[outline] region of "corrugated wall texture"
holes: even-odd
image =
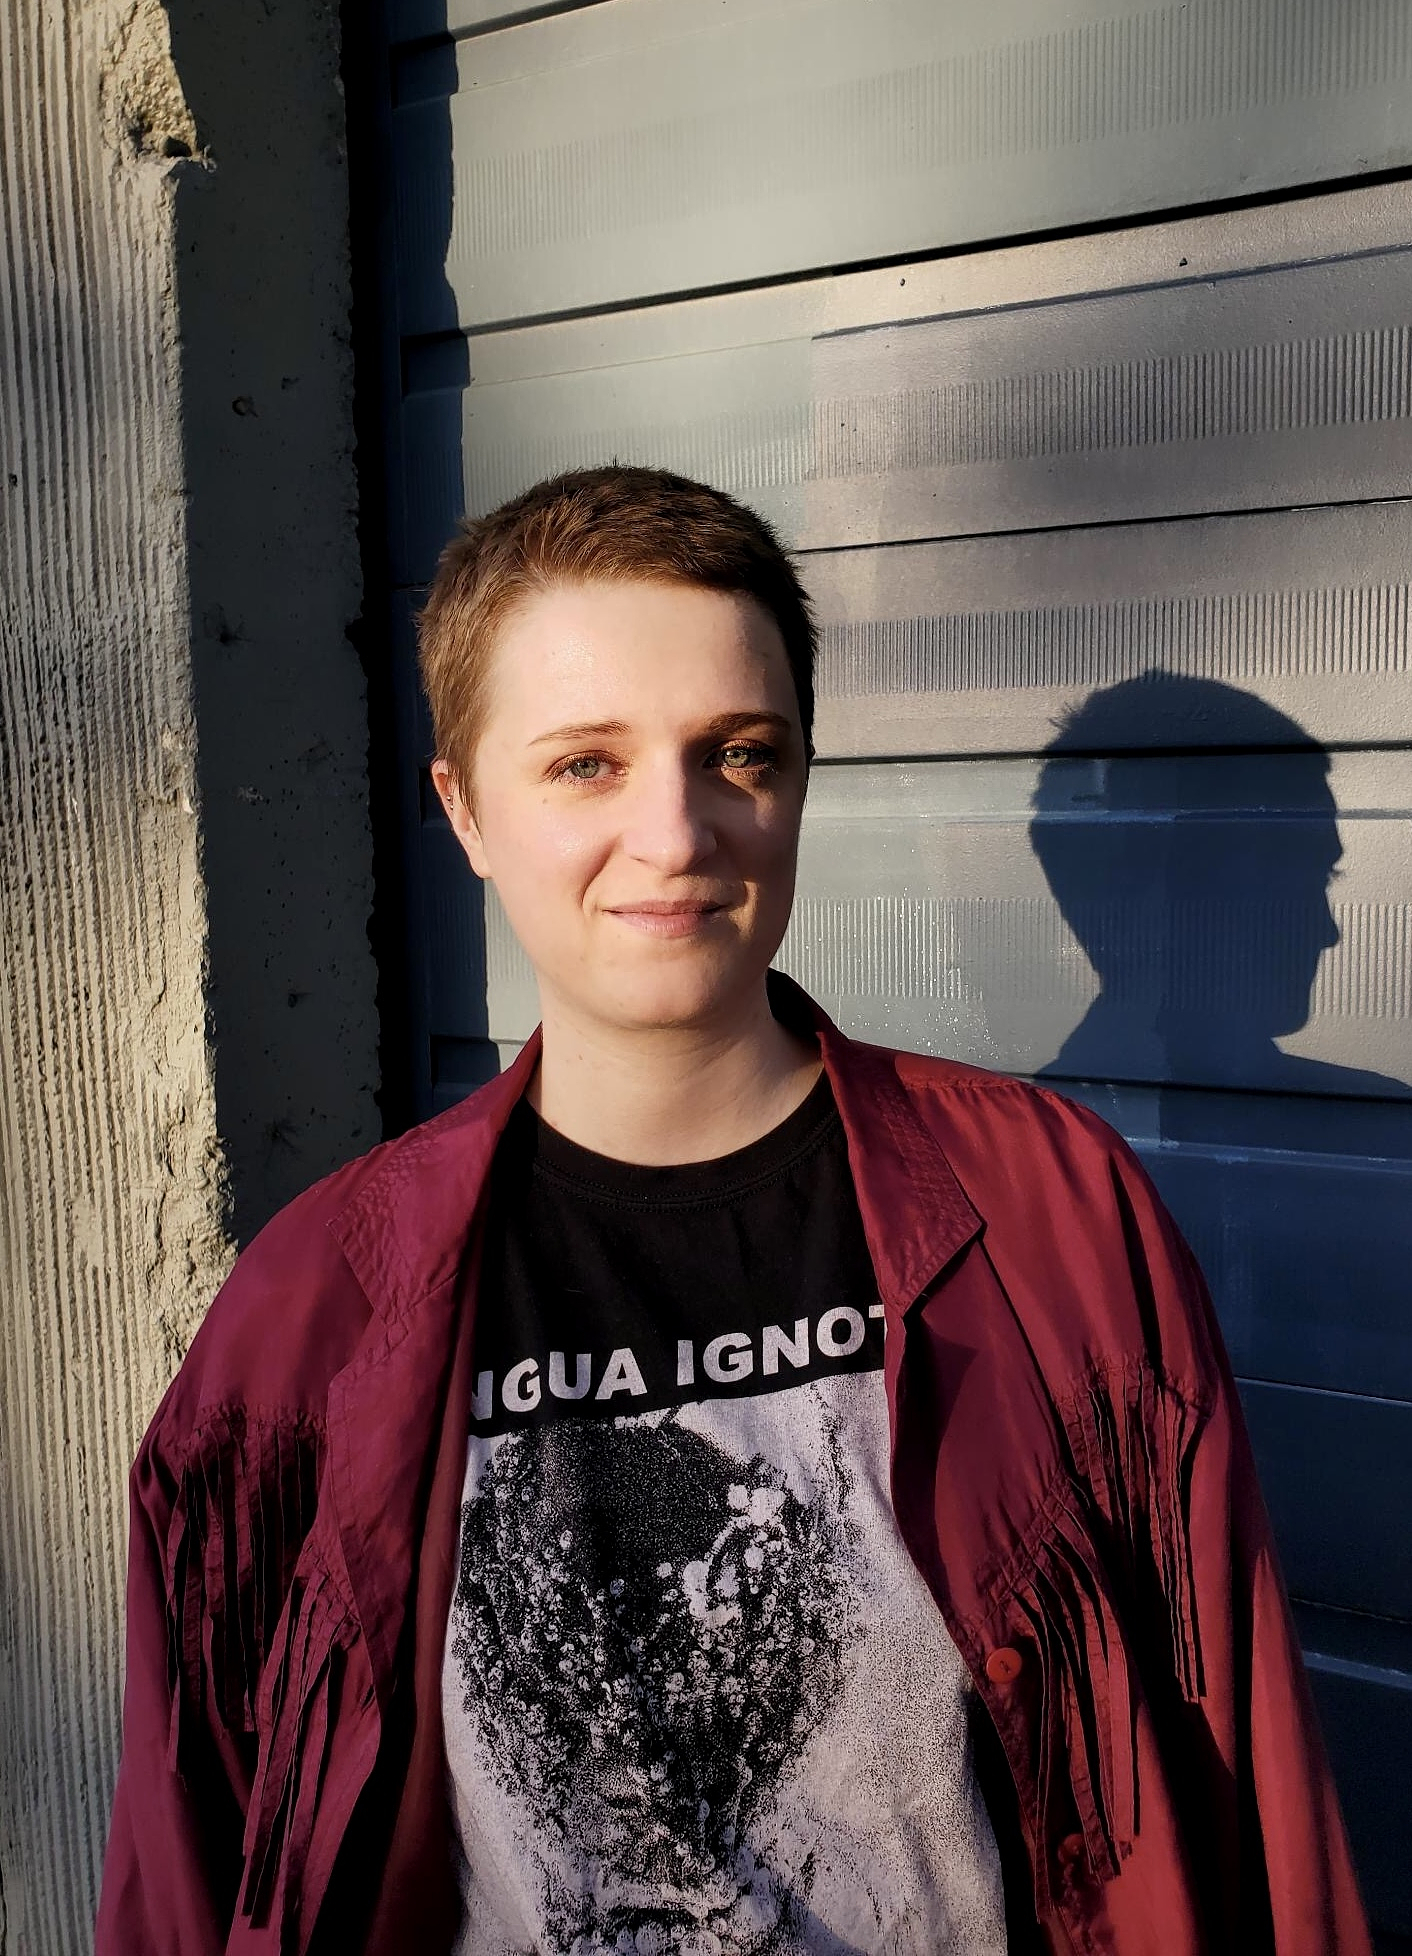
[[[615,0],[504,33],[472,35],[456,44],[452,224],[445,286],[437,253],[439,104],[407,102],[402,115],[406,325],[412,330],[499,320],[880,258],[1345,175],[1409,154],[1406,118],[1395,98],[1412,82],[1412,19],[1401,0],[996,0],[984,6],[916,0]],[[409,0],[393,13],[428,32],[427,0]],[[455,0],[437,25],[471,24]]]
[[[75,1956],[87,1947],[116,1759],[126,1470],[142,1425],[229,1259],[221,1229],[213,1093],[203,1030],[203,909],[195,820],[173,260],[173,170],[196,139],[168,58],[165,17],[153,0],[60,6],[13,0],[0,9],[0,940],[5,989],[0,1004],[0,1446],[0,1855],[6,1956]]]

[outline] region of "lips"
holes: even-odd
[[[710,919],[726,910],[725,902],[706,899],[684,899],[680,900],[646,900],[642,902],[608,907],[608,913],[644,934],[661,937],[681,937],[688,936],[706,927]]]

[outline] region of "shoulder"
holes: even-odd
[[[900,1085],[992,1225],[1013,1222],[1032,1232],[1042,1216],[1051,1215],[1071,1243],[1084,1238],[1107,1250],[1116,1238],[1131,1249],[1133,1232],[1181,1242],[1176,1228],[1131,1144],[1093,1109],[1045,1085],[955,1062],[901,1052],[893,1056]]]
[[[1139,1158],[1123,1136],[1091,1109],[1045,1086],[931,1056],[871,1049],[892,1077],[930,1144],[938,1147],[982,1223],[986,1253],[1036,1346],[1049,1352],[1056,1374],[1072,1363],[1148,1361],[1166,1377],[1188,1381],[1198,1396],[1207,1397],[1220,1344],[1204,1281],[1189,1247]]]
[[[330,1379],[351,1355],[370,1320],[370,1307],[329,1226],[378,1169],[397,1143],[384,1143],[318,1181],[283,1207],[244,1248],[210,1304],[153,1421],[149,1439],[163,1437],[171,1444],[211,1419],[239,1410],[285,1415],[292,1421],[321,1412]]]
[[[974,1065],[912,1052],[872,1048],[890,1067],[911,1104],[944,1143],[987,1151],[999,1170],[1003,1158],[1013,1165],[1017,1149],[1034,1167],[1049,1162],[1105,1177],[1113,1173],[1145,1175],[1127,1139],[1092,1109],[1048,1086]]]
[[[1092,1110],[1049,1087],[961,1062],[834,1037],[830,1052],[841,1104],[862,1153],[879,1144],[897,1160],[905,1180],[914,1181],[944,1157],[944,1177],[956,1179],[990,1234],[1023,1229],[1033,1235],[1046,1217],[1052,1230],[1110,1248],[1114,1232],[1123,1233],[1125,1213],[1137,1202],[1150,1224],[1163,1232],[1173,1227],[1141,1163],[1124,1137]]]
[[[464,1136],[474,1139],[480,1126],[479,1093],[447,1112],[381,1144],[314,1183],[277,1212],[243,1250],[211,1303],[153,1422],[148,1436],[174,1445],[212,1421],[247,1415],[292,1424],[321,1419],[331,1381],[379,1329],[380,1301],[353,1235],[373,1214],[385,1235],[408,1218],[416,1218],[414,1233],[428,1240],[434,1235],[440,1190],[449,1167],[465,1157]]]

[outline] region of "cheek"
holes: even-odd
[[[491,875],[505,885],[516,885],[530,904],[583,883],[603,860],[604,842],[582,809],[569,810],[551,798],[531,794],[497,810],[495,824],[487,840]]]
[[[802,813],[801,802],[792,798],[780,798],[758,803],[743,845],[750,849],[761,868],[775,868],[792,864],[797,853]]]
[[[742,814],[721,837],[736,873],[755,890],[755,907],[772,930],[788,912],[793,902],[800,827],[800,811],[797,803],[766,803]]]

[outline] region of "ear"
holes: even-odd
[[[444,758],[438,757],[431,764],[431,778],[448,820],[475,874],[487,880],[490,874],[484,843],[470,804],[458,787],[449,764]]]

